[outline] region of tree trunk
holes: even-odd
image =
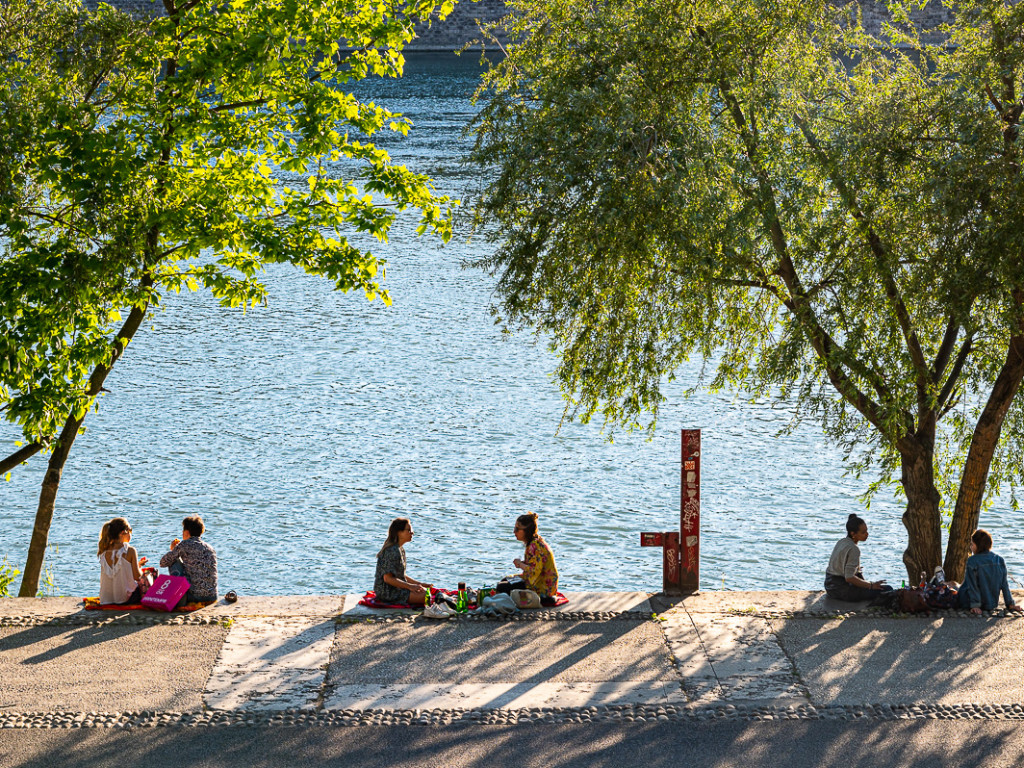
[[[900,447],[902,470],[902,483],[907,500],[907,507],[902,519],[908,534],[908,545],[903,555],[903,561],[907,571],[909,583],[916,584],[920,573],[924,570],[930,577],[935,567],[941,563],[942,553],[941,540],[940,495],[934,483],[934,441],[915,436],[903,440]]]
[[[947,578],[962,582],[969,550],[970,537],[977,528],[991,463],[999,441],[1004,420],[1024,378],[1024,333],[1011,337],[1006,358],[974,431],[964,468],[950,530],[944,567]]]
[[[19,597],[34,597],[37,593],[54,510],[56,497],[65,463],[85,416],[76,419],[72,413],[67,419],[52,453],[43,481],[27,558],[19,593]],[[148,307],[147,301],[141,306],[133,307],[127,319],[115,337],[110,363],[96,367],[90,377],[87,393],[92,398],[99,393],[105,379],[131,339],[140,326]],[[148,272],[139,283],[141,287],[148,290],[154,283]]]
[[[63,468],[73,443],[84,419],[69,417],[51,455],[43,481],[27,558],[19,593],[19,597],[35,597],[38,592],[39,582],[48,541],[48,536]]]

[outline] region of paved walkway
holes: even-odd
[[[979,618],[955,613],[931,616],[892,616],[859,610],[864,606],[834,603],[813,592],[707,592],[673,604],[645,593],[572,593],[567,607],[524,613],[513,620],[432,620],[407,612],[377,612],[358,606],[356,597],[245,597],[184,616],[134,612],[84,612],[76,599],[0,599],[0,726],[5,728],[230,724],[519,722],[533,720],[564,722],[739,718],[1024,719],[1024,620],[999,612]]]

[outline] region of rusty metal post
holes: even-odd
[[[683,429],[682,433],[680,546],[681,552],[681,570],[679,583],[682,593],[688,594],[699,590],[700,501],[700,475],[701,431],[697,429]]]
[[[674,531],[664,533],[663,552],[663,593],[669,595],[677,595],[682,594],[681,579],[682,575],[681,566],[680,533]]]
[[[642,547],[663,547],[663,593],[669,595],[690,594],[699,590],[700,497],[700,460],[701,442],[699,429],[682,430],[680,532],[644,532],[640,535]]]

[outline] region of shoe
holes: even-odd
[[[434,604],[440,614],[443,614],[447,618],[457,615],[457,611],[444,601],[440,601]]]
[[[423,612],[424,617],[435,619],[449,619],[451,615],[442,603],[433,603],[425,608]]]

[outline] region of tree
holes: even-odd
[[[451,237],[449,199],[435,194],[429,179],[396,164],[369,140],[377,131],[407,132],[409,121],[346,91],[347,84],[371,75],[400,77],[403,45],[413,37],[414,22],[451,10],[450,0],[303,3],[271,0],[163,2],[166,15],[137,21],[102,4],[94,14],[67,0],[37,4],[27,0],[0,0],[0,143],[0,398],[5,418],[20,425],[27,443],[0,464],[5,473],[42,449],[50,452],[20,594],[35,595],[64,462],[107,376],[149,312],[167,291],[206,288],[226,306],[246,308],[266,300],[260,274],[266,264],[289,263],[332,281],[338,290],[361,289],[369,299],[390,300],[382,285],[384,262],[350,242],[345,233],[364,233],[384,241],[399,210],[417,211],[420,232]]]
[[[1024,226],[1019,134],[1024,92],[1024,4],[951,0],[943,44],[925,45],[899,5],[877,38],[863,31],[855,5],[838,7],[821,0],[686,0],[635,0],[608,4],[583,0],[514,0],[507,26],[510,55],[487,72],[484,89],[490,99],[477,121],[474,160],[493,173],[475,208],[499,248],[481,264],[499,275],[497,311],[510,327],[536,329],[560,356],[556,373],[572,417],[635,428],[662,403],[661,383],[692,355],[702,356],[714,374],[703,383],[797,403],[798,419],[818,419],[858,476],[872,476],[866,495],[897,481],[905,496],[908,543],[903,559],[911,579],[941,563],[941,514],[953,515],[944,570],[960,578],[985,495],[1021,479],[1024,409],[1017,394],[1024,371]]]

